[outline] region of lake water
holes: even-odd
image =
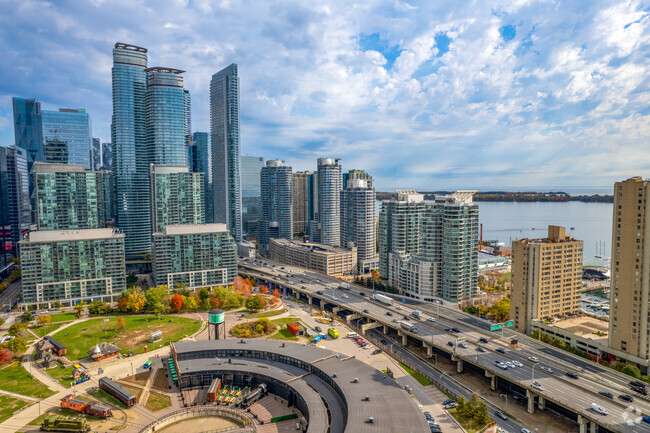
[[[584,241],[583,258],[584,265],[608,265],[604,260],[595,258],[595,256],[602,256],[609,257],[611,253],[611,238],[613,203],[559,202],[479,202],[479,221],[483,226],[483,240],[495,240],[509,244],[516,239],[546,237],[548,225],[558,225],[563,226],[577,239]],[[378,201],[378,212],[382,206]]]

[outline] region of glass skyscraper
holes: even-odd
[[[212,188],[213,183],[212,172],[212,151],[210,143],[210,134],[206,132],[195,132],[192,137],[192,144],[188,147],[190,158],[189,164],[191,172],[198,172],[203,173],[205,213],[205,223],[213,222],[214,215],[213,200],[214,200]]]
[[[293,180],[291,167],[282,165],[283,161],[277,160],[269,160],[261,171],[261,190],[262,212],[259,227],[259,232],[260,248],[264,253],[268,254],[269,248],[269,242],[271,238],[280,238],[291,239],[293,232],[293,199],[292,192]]]
[[[261,213],[261,193],[260,174],[264,164],[264,160],[262,157],[246,156],[241,156],[241,181],[242,203],[242,223],[243,231],[247,239],[257,239],[259,232],[259,225]]]
[[[336,246],[340,246],[340,196],[342,188],[342,168],[337,159],[333,158],[318,158],[318,174],[317,178],[318,186],[318,220],[320,228],[320,242],[327,245]]]
[[[43,162],[82,165],[86,169],[91,169],[92,126],[90,118],[84,109],[69,109],[61,108],[57,111],[42,110],[43,138]]]
[[[146,139],[146,107],[145,98],[147,82],[147,49],[117,42],[113,51],[112,85],[113,91],[113,112],[111,132],[113,147],[113,165],[116,187],[116,223],[121,232],[125,234],[125,250],[127,258],[149,253],[151,246],[151,222],[150,199],[149,168],[150,159]]]
[[[44,161],[43,150],[43,136],[42,115],[40,103],[36,99],[30,98],[31,99],[13,97],[13,107],[15,142],[15,147],[25,149],[27,153],[27,159],[30,205],[33,209],[34,204],[33,169],[33,163],[37,161]]]
[[[370,272],[378,267],[379,259],[377,255],[376,218],[376,194],[375,189],[372,185],[372,178],[363,171],[356,170],[349,173],[345,177],[349,179],[341,195],[341,246],[348,248],[357,247],[357,262],[359,273],[364,274]],[[356,178],[350,179],[351,175]]]
[[[105,187],[109,184],[104,178],[109,173],[85,171],[83,166],[75,165],[40,163],[35,163],[34,169],[36,196],[36,210],[38,230],[63,230],[104,228],[106,220]]]
[[[92,138],[91,153],[91,170],[98,171],[102,169],[102,147],[101,142],[99,138]]]
[[[152,219],[153,233],[162,233],[167,225],[188,224],[200,224],[204,223],[203,173],[191,173],[187,166],[160,166],[151,164]]]
[[[2,232],[0,245],[1,251],[0,264],[5,264],[5,253],[10,250],[13,256],[18,257],[17,243],[21,238],[22,233],[29,230],[32,220],[29,195],[28,153],[25,149],[12,147],[0,147],[0,228]]]
[[[219,223],[225,223],[237,243],[242,238],[241,199],[240,168],[239,83],[236,63],[231,65],[213,75],[210,84],[211,127],[214,207],[214,222]]]

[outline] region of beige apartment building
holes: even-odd
[[[535,319],[558,317],[580,312],[582,279],[583,253],[583,242],[566,235],[565,227],[548,226],[548,237],[537,239],[524,239],[513,242],[512,253],[512,281],[510,319],[514,321],[514,328],[523,333],[532,333],[531,322]]]
[[[272,238],[270,241],[270,248],[269,255],[271,260],[286,264],[311,269],[326,274],[326,275],[340,278],[355,273],[357,264],[357,247],[349,249],[314,243],[306,243],[294,240]]]
[[[292,183],[293,195],[293,231],[294,235],[304,234],[308,234],[309,210],[309,189],[311,172],[306,171],[302,172],[297,172],[293,173]]]
[[[612,235],[609,347],[646,360],[649,354],[648,343],[648,312],[650,273],[650,237],[646,232],[649,222],[650,213],[645,210],[650,200],[649,181],[637,176],[622,182],[616,182],[614,188],[614,201]]]

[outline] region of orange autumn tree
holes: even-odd
[[[275,289],[273,292],[274,299],[275,297],[276,299],[280,297],[280,294],[278,289]]]
[[[260,286],[260,289],[259,290],[261,294],[267,294],[268,292],[268,288],[265,286]]]
[[[245,297],[250,297],[251,293],[252,286],[250,286],[250,280],[247,285],[244,280],[241,276],[237,276],[234,280],[233,285],[233,287],[236,293],[241,295]]]
[[[183,307],[184,302],[183,297],[183,296],[179,294],[175,294],[171,299],[170,306],[173,311],[176,312],[180,311]]]

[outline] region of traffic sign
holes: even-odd
[[[503,327],[502,326],[501,324],[494,324],[496,325],[491,325],[490,330],[491,331],[499,330]]]
[[[514,325],[514,321],[512,320],[505,322],[505,327],[513,327]]]

